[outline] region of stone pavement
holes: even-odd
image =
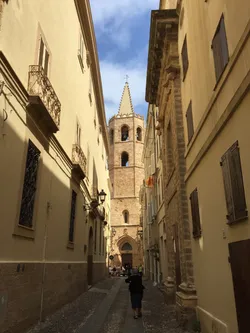
[[[131,309],[129,296],[128,287],[123,278],[109,278],[99,283],[82,295],[74,302],[67,305],[50,317],[44,322],[31,329],[28,333],[123,333],[185,333],[178,325],[175,319],[174,307],[165,304],[161,292],[148,281],[143,281],[146,288],[143,303],[143,317],[135,320]]]

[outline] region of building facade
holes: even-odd
[[[111,249],[110,254],[114,257],[110,264],[117,267],[128,264],[135,267],[143,263],[142,248],[142,242],[140,236],[140,209],[139,196],[140,186],[144,177],[144,170],[142,162],[142,154],[144,142],[144,120],[142,116],[134,113],[129,86],[126,81],[124,88],[118,113],[109,120],[109,135],[110,145],[109,166],[110,178],[112,186],[111,205]]]
[[[0,117],[1,121],[0,134],[0,184],[0,210],[1,214],[0,257],[1,278],[0,283],[0,332],[21,332],[65,304],[76,298],[90,286],[107,274],[106,249],[108,229],[105,225],[109,223],[110,215],[110,185],[107,162],[109,147],[99,66],[95,37],[89,1],[62,1],[59,6],[57,1],[6,1],[0,0]],[[108,196],[103,205],[99,205],[101,192],[102,188]]]
[[[165,252],[163,248],[164,244],[166,245],[166,233],[164,232],[165,214],[163,194],[163,175],[161,155],[161,137],[157,135],[156,124],[156,116],[159,109],[153,105],[149,105],[148,111],[143,156],[145,178],[141,190],[142,213],[143,227],[144,250],[145,262],[145,274],[154,282],[159,283],[165,279]]]
[[[181,81],[178,48],[178,31],[179,19],[176,9],[176,1],[167,2],[161,1],[159,10],[152,11],[151,18],[146,95],[146,100],[150,105],[148,117],[153,118],[149,125],[152,129],[147,128],[148,133],[152,131],[155,144],[154,150],[156,165],[156,169],[152,169],[152,174],[157,207],[153,221],[158,229],[159,257],[163,287],[166,294],[166,301],[176,303],[177,313],[180,321],[184,324],[188,323],[190,318],[194,317],[197,299],[194,281],[190,229],[188,217],[188,202],[184,179],[186,168],[184,155],[185,151],[184,130],[183,125],[181,95]],[[150,140],[146,143],[150,146]],[[149,147],[145,145],[145,150]]]
[[[179,23],[179,55],[181,59],[181,84],[185,146],[186,171],[185,178],[187,193],[190,199],[189,210],[190,225],[193,234],[192,243],[195,281],[198,297],[197,312],[203,333],[213,332],[224,333],[245,333],[249,331],[250,276],[250,225],[247,211],[250,205],[249,144],[250,66],[250,4],[248,0],[232,1],[228,0],[208,1],[178,1]]]

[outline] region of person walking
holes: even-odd
[[[125,282],[130,284],[129,285],[129,289],[131,301],[132,308],[134,312],[134,319],[138,319],[137,318],[142,316],[142,311],[141,313],[142,305],[143,292],[145,288],[142,283],[142,278],[139,274],[138,269],[134,269],[131,276],[126,279]]]

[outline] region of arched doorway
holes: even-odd
[[[89,230],[88,246],[88,250],[87,265],[87,279],[88,285],[92,285],[93,267],[93,230],[91,226]]]
[[[129,242],[125,242],[121,247],[120,251],[121,255],[122,262],[122,266],[126,267],[128,264],[131,267],[133,267],[133,257],[132,253],[133,249],[130,243]]]

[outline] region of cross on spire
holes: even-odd
[[[125,83],[128,83],[129,76],[126,74],[125,79],[126,80]]]

